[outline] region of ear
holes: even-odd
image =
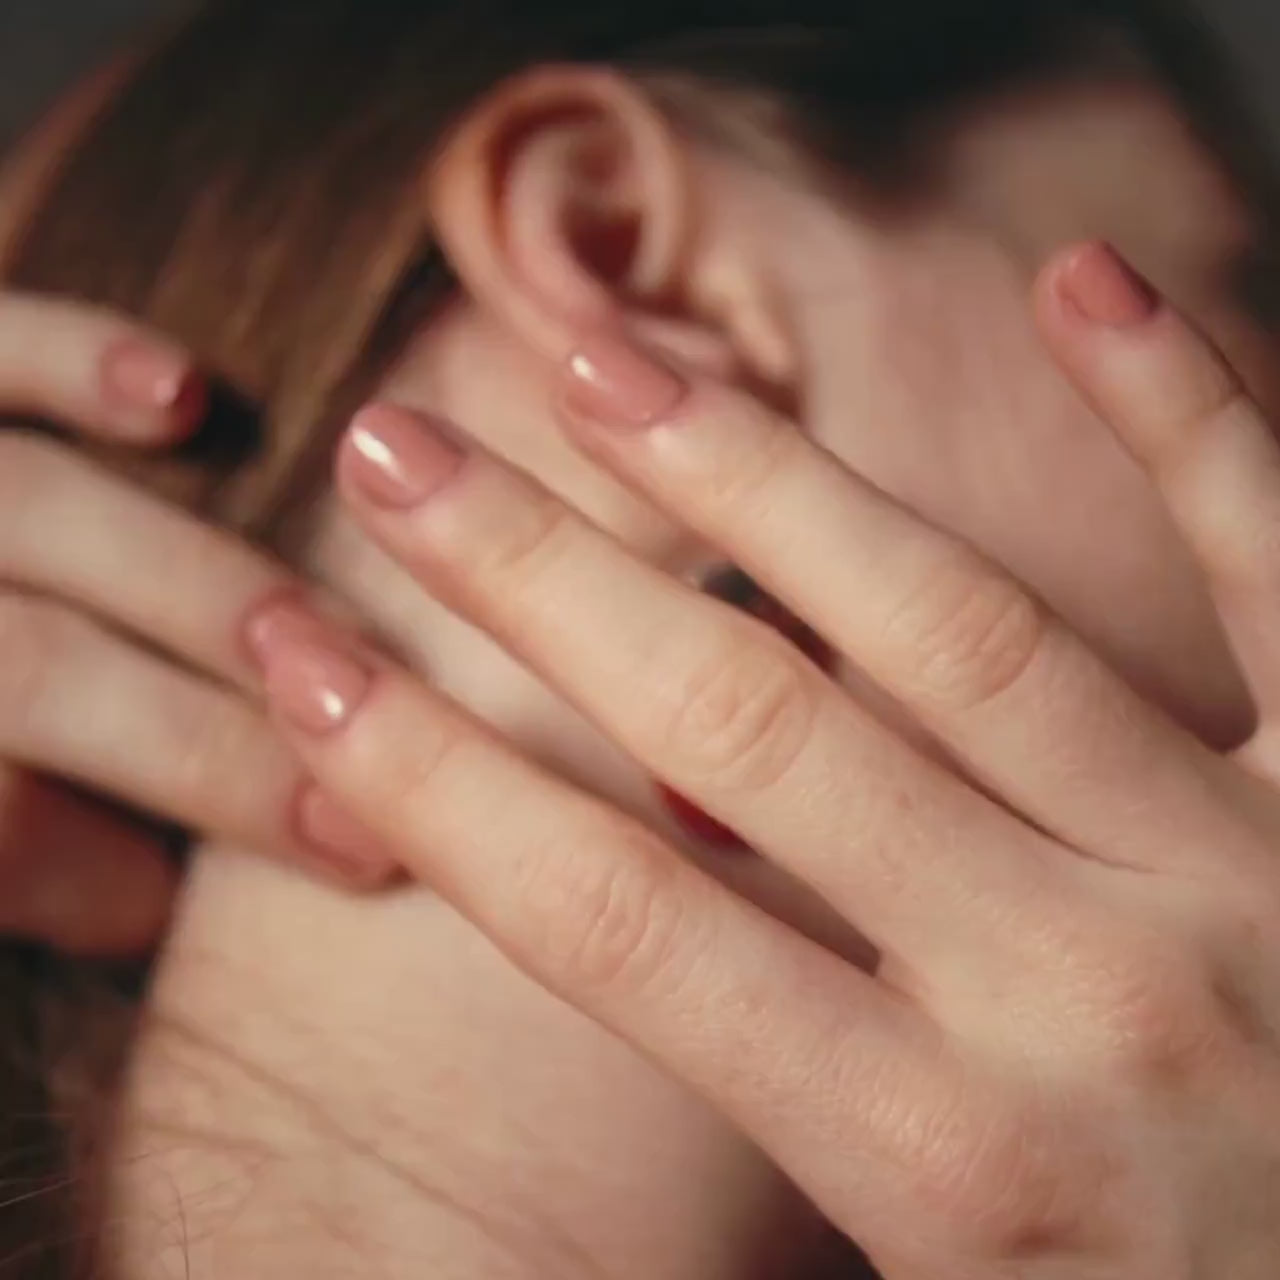
[[[448,140],[432,169],[428,191],[434,230],[469,296],[514,329],[528,345],[556,363],[567,359],[586,329],[617,329],[726,377],[739,372],[772,383],[788,380],[795,363],[786,325],[762,260],[721,214],[725,202],[709,166],[660,109],[633,82],[611,71],[579,66],[548,66],[508,81],[475,107]]]

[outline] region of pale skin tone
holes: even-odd
[[[255,677],[225,632],[246,591],[267,592],[297,585],[279,567],[248,556],[221,537],[89,467],[73,453],[21,432],[0,434],[0,624],[5,660],[0,666],[0,929],[80,954],[128,955],[153,942],[169,911],[176,877],[155,836],[49,781],[69,782],[201,830],[218,831],[350,888],[384,883],[388,869],[335,857],[298,836],[290,813],[315,799],[302,770],[243,697]],[[199,423],[208,391],[188,352],[123,317],[0,290],[0,412],[57,421],[114,445],[147,449],[176,444]],[[0,171],[0,265],[58,157],[126,70],[117,65],[73,91]],[[122,639],[119,628],[147,637],[213,678],[196,680]],[[168,580],[164,599],[154,589]]]
[[[425,587],[508,645],[647,766],[808,883],[882,950],[874,977],[731,895],[640,823],[540,770],[422,684],[296,605],[267,606],[249,624],[276,718],[324,781],[531,974],[684,1078],[768,1150],[842,1230],[864,1242],[887,1277],[1266,1277],[1280,1258],[1275,1191],[1280,1170],[1280,886],[1274,716],[1280,679],[1270,642],[1278,618],[1268,551],[1280,520],[1280,449],[1256,404],[1202,336],[1094,243],[1055,259],[1039,284],[1039,321],[1059,358],[1143,461],[1204,564],[1260,710],[1258,732],[1233,755],[1217,754],[1142,699],[1006,574],[861,480],[783,419],[717,381],[667,371],[633,342],[585,334],[570,361],[566,426],[580,446],[745,564],[921,721],[988,795],[906,746],[774,634],[672,583],[523,475],[478,450],[461,451],[435,421],[386,403],[356,416],[338,465],[347,505]]]
[[[370,1263],[443,1275],[795,1275],[796,1259],[762,1261],[761,1238],[807,1239],[797,1207],[715,1111],[760,1140],[843,1227],[872,1243],[889,1275],[1179,1275],[1167,1190],[1140,1161],[1167,1141],[1144,1103],[1110,1093],[1117,1075],[1175,1063],[1178,1088],[1246,1055],[1204,995],[1190,930],[1235,936],[1243,897],[1263,931],[1270,887],[1260,845],[1272,795],[1246,769],[1173,732],[1061,630],[1025,664],[1018,643],[1041,635],[1003,581],[860,488],[849,466],[1009,564],[1086,636],[1218,745],[1249,737],[1251,703],[1192,557],[1125,443],[1156,459],[1148,431],[1194,427],[1212,405],[1214,366],[1173,317],[1104,335],[1068,319],[1052,280],[1039,293],[1043,335],[1073,376],[1103,401],[1112,430],[1085,409],[1033,334],[1028,276],[1053,243],[1099,225],[1118,238],[1141,221],[1124,195],[1071,217],[1066,199],[1041,207],[1042,142],[1101,107],[1069,94],[1042,114],[966,132],[954,198],[911,227],[885,227],[724,155],[699,154],[696,193],[671,178],[681,139],[622,81],[557,71],[479,108],[435,172],[431,200],[469,297],[426,333],[385,392],[399,406],[442,413],[593,518],[615,541],[564,521],[561,552],[519,555],[551,501],[488,462],[437,504],[389,513],[362,498],[351,454],[312,564],[453,694],[554,768],[537,773],[395,673],[339,733],[282,732],[343,803],[524,965],[590,1016],[547,998],[434,894],[357,902],[230,851],[203,859],[182,907],[135,1070],[117,1177],[125,1275],[364,1274]],[[557,236],[575,196],[554,135],[511,157],[499,140],[549,93],[572,100],[632,155],[647,283],[681,278],[687,313],[680,328],[642,324]],[[1127,245],[1230,351],[1265,397],[1261,341],[1231,309],[1219,283],[1244,219],[1159,101],[1139,94],[1102,105],[1191,211],[1173,238]],[[930,729],[971,774],[1050,834],[1036,834],[881,729],[754,628],[671,587],[642,563],[683,574],[724,556],[749,563]],[[815,933],[842,915],[882,946],[901,999],[677,861],[649,785],[628,754],[697,795],[835,908],[778,907]],[[567,423],[557,408],[566,357],[599,330],[639,332],[697,386],[671,427],[622,434]],[[280,572],[218,541],[223,589],[195,615],[139,594],[134,626],[252,691],[260,680],[239,641]],[[821,455],[725,379],[736,363],[792,390]],[[1099,1092],[1084,1111],[1050,1111],[1019,1074],[1029,1049],[1051,1045],[1044,1069]],[[1240,1223],[1226,1225],[1202,1274],[1262,1276],[1274,1254]],[[1124,1169],[1141,1240],[1089,1212],[1101,1169]],[[780,698],[697,698],[699,653]],[[714,1103],[706,1108],[590,1021],[619,1029]],[[726,873],[772,905],[781,901],[767,861],[738,861]],[[1244,1197],[1269,1154],[1220,1138]],[[430,744],[456,739],[475,764],[441,787]],[[1264,1027],[1267,956],[1258,956],[1237,1003]],[[794,764],[753,731],[769,724],[803,727]],[[536,682],[445,607],[503,638],[543,676]],[[1253,1131],[1266,1119],[1234,1075],[1221,1092]],[[173,556],[212,553],[208,535],[165,527]],[[1078,193],[1107,157],[1090,152],[1055,178]],[[634,647],[649,627],[677,639],[658,669]],[[299,674],[275,627],[272,685],[280,694]],[[790,491],[764,486],[759,457],[792,458]],[[476,207],[501,154],[511,205]],[[938,585],[983,602],[992,610],[939,611]],[[57,579],[33,582],[92,609],[109,604]],[[1247,542],[1270,518],[1261,493],[1243,510]],[[1079,1141],[1017,1145],[1061,1121]],[[1184,530],[1204,529],[1200,506],[1178,499]],[[428,600],[384,552],[401,557],[442,604]],[[1254,594],[1225,602],[1238,629]],[[295,837],[275,792],[272,829]],[[126,584],[137,575],[126,561],[100,566]],[[747,709],[718,735],[717,709]],[[974,194],[1005,191],[997,216]],[[1071,1248],[1097,1244],[1086,1271]],[[1213,808],[1203,778],[1225,779]]]

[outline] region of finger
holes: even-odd
[[[57,420],[96,435],[134,443],[164,443],[180,437],[196,425],[205,407],[205,387],[189,356],[177,346],[115,315],[79,304],[0,291],[0,413],[29,415]]]
[[[546,492],[490,457],[472,456],[464,463],[416,416],[386,406],[364,412],[340,452],[340,487],[363,525],[424,584],[544,676],[650,771],[809,883],[874,941],[918,963],[954,961],[954,948],[990,935],[989,912],[1003,916],[1015,900],[1030,914],[1036,894],[1050,900],[1048,862],[1037,858],[1040,837],[879,726],[777,633],[641,563]]]
[[[277,612],[260,618],[254,632],[278,721],[325,786],[391,842],[413,874],[434,886],[538,981],[647,1052],[722,1108],[816,1194],[839,1188],[846,1222],[851,1204],[870,1209],[895,1181],[895,1169],[912,1169],[910,1116],[936,1115],[950,1079],[935,1031],[909,1005],[891,998],[875,981],[728,892],[637,823],[539,770],[436,694],[341,643],[308,619]]]
[[[0,764],[0,933],[39,942],[76,955],[133,956],[155,943],[166,922],[176,883],[176,871],[156,841],[90,802],[24,772]]]
[[[0,579],[64,599],[134,632],[196,666],[249,688],[258,680],[247,660],[238,628],[252,601],[299,588],[285,569],[224,530],[214,528],[109,473],[53,441],[26,433],[0,433]]]
[[[1265,722],[1280,716],[1280,656],[1275,639],[1280,632],[1280,446],[1259,408],[1219,352],[1107,246],[1095,243],[1064,250],[1046,267],[1037,286],[1038,317],[1051,353],[1158,485],[1170,513],[1206,574],[1227,631]]]
[[[0,593],[0,757],[83,784],[112,798],[325,874],[358,888],[384,885],[395,869],[376,843],[324,800],[264,716],[237,695],[170,666],[71,611],[51,602]]]
[[[664,374],[666,391],[615,372],[643,357],[598,339],[572,359],[566,401],[571,435],[598,460],[736,561],[926,727],[965,773],[1068,844],[1122,865],[1166,866],[1214,816],[1198,801],[1206,778],[1222,768],[1221,762],[1144,701],[1018,583],[967,545],[929,524],[848,469],[753,396],[716,384]],[[1136,778],[1152,803],[1140,810],[1131,803]],[[1205,848],[1221,844],[1217,828]]]

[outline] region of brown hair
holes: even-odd
[[[8,283],[112,306],[155,323],[188,344],[228,388],[221,409],[193,445],[162,461],[112,461],[174,499],[288,552],[307,492],[323,476],[339,425],[368,394],[452,285],[423,216],[418,184],[431,152],[466,105],[505,75],[544,60],[590,60],[626,66],[695,126],[716,127],[703,106],[749,92],[754,116],[806,140],[806,153],[838,166],[884,199],[920,192],[926,148],[914,130],[929,108],[1071,56],[1083,26],[1103,5],[1056,0],[560,0],[215,0],[156,44],[68,156],[18,248]],[[1,1028],[7,1059],[0,1071],[0,1273],[66,1277],[83,1264],[83,1200],[76,1195],[76,1142],[89,1130],[60,1120],[102,1092],[101,1078],[82,1071],[95,1021],[126,1029],[130,987],[121,983],[104,1019],[103,984],[85,980],[85,969],[16,949],[0,956]],[[107,1071],[128,1035],[107,1035]]]

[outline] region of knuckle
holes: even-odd
[[[467,548],[466,575],[490,588],[516,588],[542,577],[546,571],[571,546],[578,522],[560,501],[548,494],[530,493],[522,486],[502,506],[501,518],[487,523],[475,545]]]
[[[379,751],[377,760],[381,803],[389,813],[399,814],[410,828],[418,822],[418,815],[429,815],[449,807],[450,779],[456,765],[465,773],[469,765],[477,767],[466,758],[474,742],[463,725],[443,716],[418,719],[414,726],[411,750]],[[348,733],[359,734],[359,726],[353,726]]]
[[[1085,1027],[1090,1049],[1114,1078],[1146,1087],[1177,1087],[1223,1053],[1230,1031],[1230,1020],[1209,965],[1198,964],[1184,949],[1154,941],[1129,941],[1123,947],[1096,957],[1091,963],[1079,1026]]]
[[[733,789],[754,790],[774,786],[788,773],[809,739],[818,709],[819,694],[814,681],[783,645],[762,634],[717,650],[695,668],[679,689],[677,705],[659,737],[659,755],[681,772]]]
[[[699,500],[706,508],[735,512],[741,518],[760,506],[777,487],[799,454],[803,438],[793,431],[784,429],[762,406],[747,406],[737,410],[745,446],[732,451],[731,465],[719,467],[698,476]]]
[[[918,1201],[932,1220],[942,1225],[947,1240],[996,1256],[1015,1256],[1049,1234],[1061,1208],[1061,1184],[1054,1171],[1060,1166],[1061,1148],[1051,1126],[1002,1099],[990,1099],[982,1110],[944,1111],[932,1125],[923,1125],[914,1158],[914,1189]]]
[[[1038,603],[1011,579],[965,554],[935,565],[891,613],[884,635],[895,664],[905,663],[907,690],[914,696],[947,711],[971,711],[994,700],[1014,686],[1032,664],[1043,644],[1047,625]]]
[[[548,966],[554,981],[575,992],[635,993],[660,983],[664,975],[675,977],[681,967],[673,962],[686,923],[682,897],[668,861],[651,841],[620,831],[603,840],[598,838],[558,842],[553,850],[541,849],[529,857],[522,883],[522,913],[535,931],[529,946],[541,965]]]

